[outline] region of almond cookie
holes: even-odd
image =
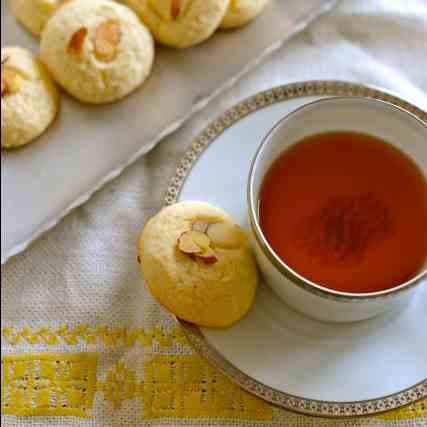
[[[208,38],[216,31],[225,15],[230,0],[125,0],[125,2],[137,12],[145,24],[149,27],[157,41],[163,44],[175,47],[183,48],[192,46],[202,42]]]
[[[29,143],[43,133],[55,119],[59,106],[59,94],[51,78],[42,64],[27,50],[16,47],[6,47],[1,49],[1,147],[6,149],[15,148]]]
[[[227,29],[239,27],[244,25],[251,21],[261,14],[267,5],[270,0],[230,0],[230,4],[228,8],[227,12],[220,26],[223,29]]]
[[[125,6],[106,0],[74,0],[62,6],[49,21],[41,37],[41,46],[42,58],[58,83],[73,96],[84,102],[98,104],[116,101],[131,93],[143,83],[151,72],[154,56],[154,43],[149,31],[139,20],[135,13]]]
[[[12,11],[19,22],[32,33],[37,36],[39,36],[45,27],[48,21],[57,9],[68,0],[8,0]]]
[[[212,327],[228,327],[243,317],[253,304],[258,282],[258,274],[256,264],[244,231],[232,222],[231,218],[221,210],[204,202],[183,202],[164,209],[149,221],[142,232],[139,247],[139,257],[146,284],[157,301],[181,319],[203,326]]]

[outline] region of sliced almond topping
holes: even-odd
[[[207,232],[212,225],[204,221],[196,221],[192,226],[192,230],[186,232],[182,234],[178,241],[178,248],[184,253],[190,256],[194,260],[198,259],[209,265],[215,264],[218,260],[217,254],[212,246],[213,243]]]
[[[214,264],[219,261],[213,249],[209,248],[202,252],[202,253],[197,255],[197,257],[201,259],[205,264],[210,265]]]
[[[192,254],[190,255],[197,254],[203,252],[203,249],[195,242],[194,235],[195,232],[191,231],[190,231],[183,233],[178,240],[178,246],[179,250],[186,254]]]
[[[171,16],[173,19],[177,19],[181,12],[181,0],[172,0],[171,3]]]
[[[197,231],[191,231],[191,236],[194,242],[204,251],[210,248],[211,241],[209,237],[204,233]]]
[[[112,61],[115,57],[117,53],[117,49],[120,43],[121,39],[121,34],[119,21],[111,20],[104,23],[97,27],[94,38],[94,44],[95,54],[97,58],[105,62]]]
[[[67,52],[72,55],[81,55],[83,51],[83,45],[88,33],[88,29],[83,27],[73,34],[70,40],[67,48]]]
[[[199,221],[197,221],[192,224],[192,230],[194,231],[198,231],[205,234],[209,226],[209,223],[201,220]]]
[[[6,68],[1,70],[1,97],[17,93],[21,88],[22,84],[22,80],[20,76],[13,70]]]
[[[219,222],[210,225],[207,231],[207,235],[208,235],[214,245],[220,248],[227,249],[234,249],[239,247],[244,242],[245,236],[243,232],[239,226],[225,222]]]

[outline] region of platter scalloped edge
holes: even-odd
[[[252,113],[276,103],[292,99],[309,96],[346,96],[372,98],[387,102],[408,111],[419,119],[427,123],[427,113],[419,108],[395,95],[378,88],[357,83],[342,81],[333,81],[324,80],[293,83],[273,88],[249,97],[228,110],[203,130],[200,134],[192,143],[183,158],[178,165],[174,176],[170,181],[164,201],[164,207],[177,202],[187,176],[205,149],[219,137],[224,131],[235,123]],[[272,388],[255,380],[241,371],[229,362],[207,342],[198,327],[183,321],[176,319],[191,344],[196,351],[231,381],[245,390],[283,409],[314,416],[336,418],[367,416],[401,408],[427,397],[427,378],[409,388],[393,394],[376,399],[351,402],[339,402],[315,400],[292,395]]]

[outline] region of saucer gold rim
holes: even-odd
[[[424,123],[427,123],[427,112],[404,100],[395,95],[378,88],[357,83],[342,81],[318,80],[294,83],[273,88],[250,97],[244,100],[227,111],[209,125],[205,129],[193,142],[178,165],[174,176],[170,181],[163,204],[168,206],[177,202],[184,184],[188,175],[205,149],[212,143],[228,128],[250,114],[271,105],[288,100],[309,96],[358,97],[371,98],[387,102],[404,110],[415,116]],[[242,372],[228,361],[207,342],[197,326],[190,324],[179,319],[175,318],[193,347],[197,352],[231,381],[245,390],[277,406],[287,410],[308,415],[329,418],[347,418],[369,416],[401,408],[427,398],[427,378],[408,388],[392,394],[375,399],[347,402],[325,401],[310,399],[289,394],[260,383]]]

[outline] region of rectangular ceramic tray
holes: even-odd
[[[72,209],[82,204],[98,189],[121,173],[125,167],[150,150],[165,136],[173,131],[214,97],[227,88],[269,54],[277,49],[293,35],[302,30],[317,17],[331,9],[336,0],[277,0],[272,2],[265,13],[253,23],[239,30],[219,32],[206,43],[188,50],[177,50],[157,47],[154,70],[146,84],[134,94],[122,102],[111,105],[94,107],[81,104],[64,95],[58,120],[39,141],[20,150],[1,153],[1,263],[25,249],[31,241],[53,226]],[[38,51],[38,42],[17,24],[8,7],[6,0],[1,0],[1,46],[16,45],[30,48],[34,52]]]

